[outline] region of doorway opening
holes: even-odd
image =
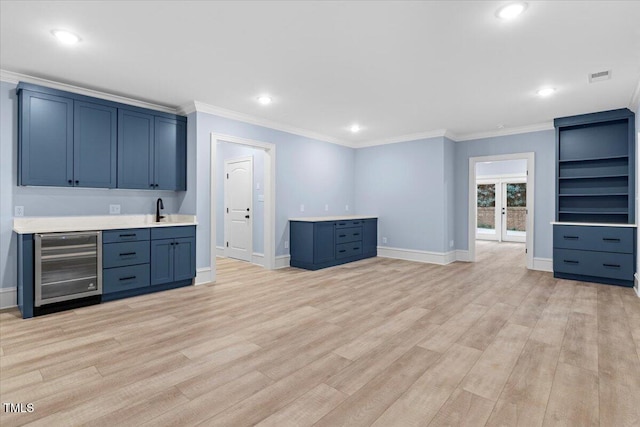
[[[252,241],[261,238],[263,242],[263,253],[260,257],[259,264],[270,270],[275,268],[275,180],[276,148],[275,144],[221,134],[211,133],[210,180],[210,220],[209,224],[210,230],[210,254],[211,276],[210,281],[216,281],[216,257],[219,252],[216,243],[219,232],[217,225],[221,215],[218,211],[218,206],[225,204],[221,198],[221,192],[218,186],[218,182],[221,178],[218,173],[221,168],[219,161],[218,142],[234,144],[239,147],[249,147],[260,150],[264,157],[262,180],[263,193],[259,197],[260,204],[263,211],[262,231],[257,235],[252,235]],[[255,254],[252,254],[252,262],[255,262]],[[256,210],[250,207],[250,213]],[[250,252],[254,252],[250,245]]]
[[[469,159],[469,261],[476,262],[476,242],[490,241],[501,242],[510,242],[510,247],[525,252],[526,264],[528,269],[533,269],[534,225],[534,182],[535,178],[534,161],[534,153],[518,153],[506,155],[475,157]],[[481,247],[489,248],[488,242]]]

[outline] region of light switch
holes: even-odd
[[[109,205],[109,213],[112,214],[120,214],[121,210],[121,205],[117,204],[111,204],[113,205]]]
[[[15,206],[14,211],[14,216],[17,217],[23,217],[24,215],[24,206]]]
[[[259,202],[264,202],[264,195],[258,195],[258,198],[257,198]]]

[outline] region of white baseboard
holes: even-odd
[[[275,262],[274,269],[277,269],[290,267],[290,255],[281,255],[275,257]]]
[[[207,268],[200,268],[196,270],[195,286],[196,285],[206,284],[212,282],[212,272],[210,267],[205,267]]]
[[[260,253],[253,253],[251,263],[260,266],[264,266],[264,254]]]
[[[534,257],[533,260],[533,270],[543,271],[548,272],[553,272],[553,260],[549,258],[540,258]]]
[[[457,257],[457,251],[443,252],[434,252],[406,249],[377,246],[377,256],[381,257],[428,263],[443,265],[456,261]]]
[[[640,279],[637,272],[634,275],[634,288],[633,288],[638,297],[640,298]]]
[[[457,250],[455,251],[456,257],[456,261],[464,262],[468,262],[470,261],[469,252],[468,250]]]
[[[0,309],[10,308],[17,306],[17,287],[11,287],[9,288],[0,288]]]
[[[216,246],[216,256],[221,257],[225,257],[224,251],[224,247],[220,246]]]

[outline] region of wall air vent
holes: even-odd
[[[603,71],[592,73],[589,74],[589,83],[593,83],[610,79],[611,77],[611,70],[606,70],[608,71]]]

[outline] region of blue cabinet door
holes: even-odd
[[[164,239],[160,240],[151,240],[151,286],[156,285],[173,282],[174,280],[174,239]]]
[[[122,109],[118,109],[118,188],[139,189],[154,189],[153,174],[154,115],[146,114]]]
[[[364,219],[363,222],[363,237],[362,241],[363,247],[363,254],[368,255],[376,256],[377,252],[377,219]]]
[[[314,239],[313,243],[314,253],[313,262],[317,264],[324,262],[335,260],[335,227],[333,222],[319,222],[314,224]]]
[[[163,190],[186,190],[186,122],[163,117],[155,117],[154,140],[155,138],[154,155],[154,180],[155,188]]]
[[[195,238],[179,238],[174,240],[174,244],[173,248],[174,252],[174,280],[177,281],[187,280],[195,277]]]
[[[73,99],[52,95],[31,92],[20,90],[19,156],[20,172],[20,185],[51,186],[73,186]]]
[[[117,108],[86,102],[74,101],[74,110],[74,185],[83,187],[116,188],[117,118]]]

